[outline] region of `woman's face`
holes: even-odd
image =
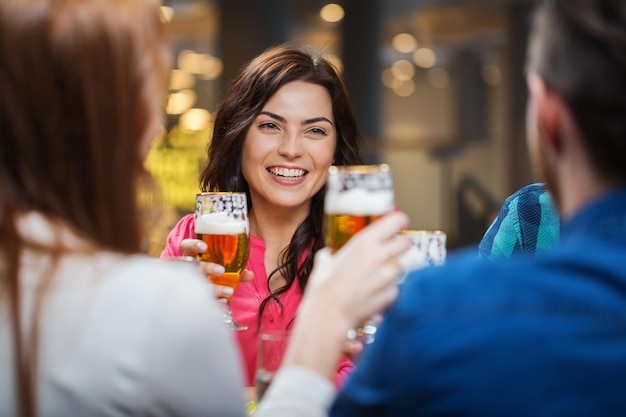
[[[282,86],[265,104],[260,113],[250,126],[244,141],[242,152],[242,172],[249,185],[253,207],[282,208],[309,209],[311,199],[322,187],[326,180],[328,169],[332,163],[337,141],[331,98],[327,90],[319,85],[301,81],[293,81]]]

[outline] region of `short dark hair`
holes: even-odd
[[[596,171],[608,180],[626,184],[626,105],[626,2],[622,0],[548,0],[537,9],[529,47],[528,70],[535,72],[542,77],[550,89],[556,92],[566,103],[580,132]]]

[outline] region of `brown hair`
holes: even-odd
[[[8,295],[16,356],[16,375],[21,415],[36,415],[35,388],[38,306],[31,327],[20,328],[19,256],[26,247],[51,256],[52,262],[69,249],[56,243],[46,246],[30,241],[18,231],[16,224],[21,214],[31,211],[40,212],[56,224],[68,226],[85,239],[85,252],[100,247],[126,253],[140,251],[141,233],[137,205],[137,185],[145,173],[142,162],[141,142],[147,133],[146,128],[155,116],[155,102],[162,104],[165,91],[166,47],[157,1],[148,0],[1,0],[0,8],[0,286]],[[39,306],[51,281],[49,272],[40,282]]]
[[[333,65],[321,55],[289,45],[279,45],[265,51],[245,66],[231,85],[217,111],[212,138],[208,151],[208,162],[201,175],[200,184],[202,190],[247,192],[249,206],[251,206],[248,185],[242,174],[241,153],[247,131],[266,103],[282,86],[293,81],[303,81],[323,86],[330,94],[337,133],[337,143],[333,162],[338,165],[361,164],[359,152],[361,139],[346,88]],[[325,186],[312,199],[309,216],[300,224],[287,247],[282,252],[278,268],[269,275],[281,273],[288,283],[275,291],[260,305],[259,324],[265,306],[270,299],[278,300],[277,296],[288,290],[296,279],[302,290],[304,289],[311,271],[315,252],[324,246],[323,229],[323,205]],[[303,253],[311,248],[302,264],[298,265]]]
[[[609,180],[626,183],[626,109],[626,2],[622,0],[549,0],[536,11],[533,32],[529,45],[528,70],[538,73],[550,88],[557,92],[567,104],[581,133],[595,169]]]

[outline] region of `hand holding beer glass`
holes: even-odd
[[[393,185],[390,167],[384,163],[380,165],[333,166],[329,168],[325,201],[326,243],[333,253],[340,249],[350,238],[368,225],[394,209],[394,196]],[[374,339],[377,328],[375,322],[371,320],[362,326],[349,332],[348,338],[361,340],[365,344],[371,343]]]
[[[198,259],[205,262],[212,262],[224,266],[225,272],[221,275],[209,275],[209,279],[216,285],[228,286],[235,290],[240,280],[241,274],[247,263],[249,255],[249,226],[247,208],[247,198],[245,193],[217,192],[198,193],[196,197],[195,226],[196,238],[207,244],[207,250],[197,255]],[[240,325],[233,320],[230,307],[230,296],[226,296],[226,302],[225,323],[235,330],[245,330],[249,327]]]

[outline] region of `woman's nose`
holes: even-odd
[[[280,144],[278,150],[279,154],[289,158],[295,158],[301,156],[303,152],[302,139],[300,135],[296,133],[287,133]]]

